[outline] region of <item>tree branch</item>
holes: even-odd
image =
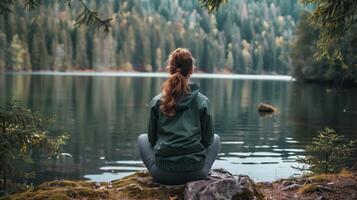
[[[111,20],[112,22],[113,18],[102,19],[98,16],[98,12],[94,11],[92,11],[84,1],[85,0],[80,0],[81,3],[84,9],[81,13],[77,16],[75,25],[79,26],[83,24],[85,24],[92,27],[96,29],[104,28],[104,32],[109,32],[109,30],[111,26]],[[67,0],[69,4],[71,2],[68,0]]]
[[[227,0],[199,0],[202,6],[202,7],[206,8],[209,12],[214,12],[212,11],[218,10],[218,9],[223,3],[227,3],[229,1]]]
[[[104,28],[104,32],[109,32],[113,18],[108,18],[104,19],[100,17],[99,16],[97,11],[95,11],[91,10],[85,2],[84,0],[79,0],[79,1],[84,9],[76,18],[76,21],[75,25],[80,26],[84,24],[88,26],[93,27],[96,29]],[[1,0],[0,3],[0,14],[4,14],[8,12],[11,12],[11,6],[16,4],[18,0]],[[25,0],[24,4],[24,8],[30,11],[35,9],[41,5],[41,0]],[[60,0],[66,3],[71,9],[71,2],[74,0]]]

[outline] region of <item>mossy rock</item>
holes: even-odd
[[[116,197],[120,199],[143,199],[147,200],[156,199],[183,199],[184,190],[186,185],[170,186],[164,185],[153,182],[152,178],[147,172],[143,171],[144,172],[138,172],[134,174],[112,182],[112,187],[119,193],[116,193]]]
[[[1,198],[1,200],[20,200],[24,199],[39,200],[61,200],[84,199],[109,199],[109,191],[103,189],[97,188],[96,184],[88,182],[81,181],[58,180],[54,181],[46,182],[38,186],[33,189],[28,190],[24,192]]]
[[[151,177],[146,171],[141,171],[112,182],[110,183],[96,183],[84,181],[59,180],[46,182],[34,188],[21,193],[14,194],[6,197],[0,198],[0,200],[18,200],[22,199],[31,200],[73,200],[77,199],[86,200],[118,199],[133,200],[140,199],[145,200],[168,199],[173,200],[184,199],[185,194],[185,189],[190,188],[186,191],[192,191],[193,187],[196,189],[193,182],[183,185],[171,186],[155,183]],[[234,199],[263,199],[264,196],[254,182],[246,176],[239,176],[241,192],[236,192],[237,188],[234,188],[232,184],[227,186],[228,180],[224,180],[217,185],[217,189],[222,193],[236,193],[240,195]],[[211,176],[206,180],[199,181],[199,185],[205,185],[204,181],[213,180],[215,176]],[[230,176],[229,172],[223,171],[222,173]],[[250,198],[243,198],[249,194]],[[228,192],[222,186],[226,186]],[[198,187],[196,191],[200,191]]]
[[[111,182],[113,183],[104,183],[96,184],[92,182],[64,180],[57,180],[44,183],[32,189],[27,190],[27,191],[0,198],[0,200],[24,200],[22,199],[31,200],[71,200],[80,199],[85,200],[120,199],[124,199],[128,200],[133,199],[142,199],[146,200],[163,199],[183,199],[184,185],[176,186],[169,186],[163,185],[153,182],[151,176],[146,172],[138,172],[124,178]]]

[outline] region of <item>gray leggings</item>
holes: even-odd
[[[206,149],[206,158],[204,166],[201,170],[189,172],[172,172],[163,170],[159,168],[155,165],[155,153],[148,140],[147,134],[141,134],[138,138],[138,144],[140,155],[142,159],[144,164],[155,181],[163,184],[170,185],[179,185],[191,181],[201,180],[206,178],[214,162],[215,161],[220,150],[220,137],[215,134],[213,143],[208,147]]]

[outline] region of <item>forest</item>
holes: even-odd
[[[355,47],[357,46],[357,40],[356,36],[357,26],[351,27],[351,30],[347,31],[345,36],[343,37],[343,41],[341,45],[341,52],[344,58],[343,63],[339,62],[332,62],[327,59],[317,59],[314,55],[317,50],[317,43],[319,36],[319,31],[315,29],[309,22],[310,12],[304,11],[296,28],[294,36],[294,40],[291,45],[290,51],[291,63],[290,74],[299,79],[310,81],[323,81],[348,82],[353,83],[357,78],[357,51]]]
[[[211,14],[196,1],[137,0],[125,1],[120,0],[108,1],[88,0],[88,6],[104,17],[113,17],[112,27],[108,33],[97,31],[85,26],[76,26],[74,22],[80,9],[80,5],[73,3],[69,8],[64,1],[55,1],[45,0],[39,8],[29,11],[20,5],[13,5],[12,12],[8,12],[0,16],[0,49],[5,50],[0,52],[0,71],[26,71],[51,70],[60,71],[83,70],[106,71],[112,70],[129,71],[163,71],[169,52],[178,47],[185,47],[191,50],[195,57],[198,70],[209,73],[218,72],[260,74],[288,74],[291,63],[289,48],[293,37],[294,29],[299,19],[302,8],[299,2],[295,0],[229,1],[216,12]]]
[[[357,55],[357,0],[93,0],[0,0],[0,200],[7,199],[188,199],[192,196],[202,199],[231,196],[226,199],[354,199],[357,195]],[[161,166],[170,166],[162,176],[174,181],[187,175],[194,179],[196,169],[185,170],[184,165],[202,164],[205,175],[198,179],[181,181],[186,185],[170,186],[156,178],[153,169]],[[166,100],[175,112],[171,115],[161,112]],[[181,142],[194,144],[192,150]],[[169,177],[177,166],[177,176]],[[179,47],[188,48],[194,57],[193,62],[191,54]],[[204,142],[208,137],[212,138],[212,144]],[[199,74],[191,79],[192,72]],[[168,57],[170,70],[166,69]],[[153,105],[153,100],[162,102]],[[142,152],[152,154],[146,157]]]

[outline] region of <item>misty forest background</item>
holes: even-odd
[[[357,79],[357,73],[350,68],[347,74],[342,67],[335,63],[330,63],[324,60],[318,61],[313,58],[316,42],[320,33],[308,24],[309,9],[302,6],[298,0],[248,0],[230,1],[222,6],[218,11],[210,14],[200,5],[199,1],[159,0],[115,0],[107,1],[91,0],[87,1],[89,7],[99,12],[101,16],[114,18],[110,32],[96,31],[87,26],[75,26],[74,20],[81,9],[80,4],[73,3],[71,7],[60,1],[44,0],[42,5],[38,8],[29,12],[20,5],[15,5],[11,12],[7,12],[0,16],[0,71],[21,71],[54,70],[58,71],[85,70],[106,71],[111,70],[134,71],[163,71],[168,54],[177,47],[184,47],[190,49],[195,57],[198,70],[210,73],[219,72],[259,74],[291,74],[295,77],[310,80],[338,80],[342,78]],[[347,34],[344,46],[342,50],[346,58],[354,58],[356,53],[353,47],[357,41]],[[347,59],[348,64],[352,65],[357,61]]]

